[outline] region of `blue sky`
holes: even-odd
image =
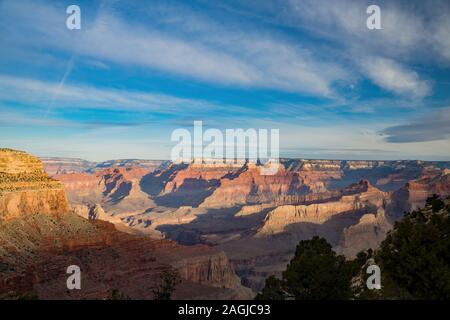
[[[192,128],[194,120],[202,120],[206,128],[280,128],[281,156],[311,158],[355,159],[405,159],[450,160],[450,4],[446,1],[330,1],[316,0],[144,1],[40,1],[2,0],[0,6],[0,146],[22,149],[41,156],[78,157],[96,161],[117,158],[139,158],[168,159],[173,145],[169,137],[175,128]],[[77,3],[81,9],[82,30],[67,30],[66,6]],[[368,30],[366,8],[371,3],[381,7],[381,30]]]

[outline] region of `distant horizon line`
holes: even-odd
[[[366,158],[356,159],[351,157],[349,158],[345,158],[335,157],[337,158],[327,157],[322,158],[320,157],[315,157],[283,156],[278,159],[283,160],[308,160],[331,161],[379,161],[377,162],[388,161],[392,162],[397,161],[411,161],[434,162],[443,163],[450,162],[450,158],[436,159],[441,157],[432,158],[434,157],[428,157],[428,159],[422,158],[386,158],[382,159]],[[131,160],[140,161],[171,161],[170,159],[158,158],[148,158],[138,157],[124,158],[120,157],[116,158],[111,158],[104,160],[89,160],[88,158],[84,158],[73,156],[63,156],[39,155],[38,156],[39,152],[26,151],[24,150],[8,147],[0,147],[0,151],[2,149],[28,153],[29,154],[35,156],[40,159],[57,159],[64,160],[62,159],[83,161],[93,163],[104,163],[114,161],[133,161]]]
[[[279,160],[297,160],[302,161],[304,160],[309,161],[313,160],[322,161],[345,161],[362,162],[366,161],[377,162],[440,162],[444,163],[446,162],[450,162],[450,159],[446,160],[434,160],[412,159],[363,159],[325,158],[294,157],[280,157]],[[46,156],[36,156],[41,160],[47,159],[50,160],[75,160],[93,163],[97,164],[110,162],[129,161],[153,161],[170,162],[174,162],[170,159],[132,158],[122,158],[110,159],[102,161],[96,161],[88,160],[84,158],[70,157]],[[194,161],[189,162],[194,164]],[[247,158],[244,160],[248,160]]]

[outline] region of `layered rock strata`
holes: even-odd
[[[115,288],[132,298],[152,298],[154,289],[162,272],[171,267],[178,270],[183,280],[175,294],[176,297],[185,299],[208,298],[234,299],[251,297],[251,291],[242,286],[227,258],[223,252],[203,245],[184,247],[171,240],[154,240],[146,237],[119,232],[112,224],[96,219],[103,214],[100,208],[96,207],[90,212],[92,220],[85,219],[69,210],[62,184],[48,177],[43,171],[40,161],[26,153],[7,149],[0,149],[0,244],[0,295],[12,291],[20,293],[33,292],[43,299],[106,299]],[[67,277],[66,270],[69,265],[79,265],[82,272],[82,290],[67,290],[66,283]]]

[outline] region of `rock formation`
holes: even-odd
[[[62,184],[48,177],[43,171],[40,161],[26,153],[7,149],[0,149],[0,295],[12,290],[16,292],[32,292],[44,299],[101,299],[108,298],[114,288],[133,298],[152,298],[152,291],[155,287],[162,271],[170,266],[177,268],[183,280],[175,294],[179,298],[220,298],[224,299],[251,298],[251,292],[242,286],[227,258],[223,252],[201,245],[186,247],[169,240],[154,240],[147,237],[133,235],[117,231],[113,224],[96,219],[104,214],[98,205],[88,212],[94,220],[87,220],[69,210]],[[82,290],[67,290],[66,283],[67,277],[66,270],[68,266],[74,264],[80,266],[82,273]],[[124,173],[124,179],[132,179]]]
[[[119,215],[128,215],[137,214],[155,206],[153,202],[148,195],[141,190],[140,186],[140,182],[143,176],[149,172],[147,170],[139,167],[127,167],[125,168],[111,168],[99,171],[93,174],[82,173],[78,173],[59,175],[55,175],[54,178],[60,180],[64,185],[68,193],[70,203],[74,205],[85,205],[90,206],[101,205],[110,216]]]
[[[47,176],[43,169],[42,163],[35,158],[23,152],[7,149],[0,149],[0,221],[3,221],[35,213],[42,213],[55,214],[67,211],[68,207],[63,186],[55,180]]]
[[[393,226],[391,222],[386,218],[384,209],[380,208],[376,213],[372,213],[364,214],[359,220],[357,224],[348,227],[343,230],[342,236],[339,244],[336,248],[337,254],[342,254],[348,257],[355,257],[358,252],[369,248],[376,249],[385,238],[388,231],[392,229]]]
[[[113,160],[102,162],[94,162],[73,158],[49,157],[42,157],[39,159],[43,162],[45,170],[49,175],[79,173],[94,173],[109,168],[117,167],[121,168],[132,167],[140,167],[150,172],[166,164],[166,161],[152,160],[125,159],[119,160]]]
[[[284,231],[285,227],[297,223],[309,223],[322,224],[340,214],[356,212],[364,212],[372,210],[376,208],[382,207],[387,195],[379,190],[371,186],[368,181],[361,181],[359,184],[351,186],[342,192],[344,195],[335,201],[314,203],[306,205],[285,205],[279,206],[267,214],[264,224],[259,231],[260,235],[276,234]],[[349,195],[352,191],[355,193]]]
[[[282,159],[280,170],[273,176],[261,175],[259,165],[244,162],[231,164],[196,162],[188,164],[165,164],[149,173],[137,168],[111,168],[87,174],[57,175],[68,191],[70,204],[81,214],[87,217],[94,206],[99,205],[105,210],[104,219],[118,223],[117,227],[126,225],[126,231],[144,233],[156,239],[169,238],[186,245],[207,244],[218,248],[227,254],[244,283],[258,291],[268,275],[284,270],[298,242],[316,235],[324,236],[337,251],[351,258],[360,250],[377,247],[391,228],[394,222],[402,217],[403,212],[422,205],[427,197],[434,193],[446,195],[449,191],[448,162],[398,161],[357,161]]]
[[[434,194],[444,197],[450,195],[450,173],[449,169],[440,170],[432,169],[430,170],[424,170],[418,178],[410,181],[403,187],[392,193],[390,207],[389,205],[389,210],[392,216],[396,219],[400,218],[404,212],[408,212],[424,206],[426,199]]]

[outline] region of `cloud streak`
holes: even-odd
[[[186,98],[153,92],[114,89],[82,84],[65,83],[62,87],[60,82],[44,81],[33,78],[16,77],[0,74],[0,110],[3,118],[0,122],[3,125],[16,123],[25,124],[58,126],[62,125],[88,127],[141,125],[158,122],[179,126],[187,123],[191,125],[194,120],[203,119],[208,121],[208,125],[222,126],[225,120],[248,123],[244,118],[251,116],[253,119],[269,117],[273,114],[270,110],[255,112],[254,108],[243,106],[226,104],[207,100]],[[81,115],[92,115],[87,118]],[[33,110],[32,115],[28,110]],[[52,119],[56,117],[64,119]],[[27,108],[22,106],[33,106]],[[35,120],[31,121],[33,115]]]
[[[408,69],[392,60],[378,57],[366,58],[362,64],[362,68],[367,72],[367,76],[377,85],[384,89],[395,93],[399,95],[412,97],[413,98],[421,98],[428,95],[431,90],[430,85],[425,81],[421,80],[416,72]]]
[[[355,1],[347,0],[337,1],[315,0],[289,0],[286,10],[282,11],[274,20],[279,24],[307,31],[323,39],[327,39],[344,48],[347,53],[348,59],[355,71],[359,71],[361,77],[368,78],[376,85],[385,90],[401,96],[408,95],[415,98],[421,98],[429,94],[431,89],[431,84],[423,80],[420,75],[407,65],[413,63],[428,64],[432,62],[446,65],[450,64],[450,44],[448,35],[450,8],[447,1],[420,2],[411,7],[410,2],[393,1],[381,1],[377,3],[381,8],[382,30],[368,30],[366,26],[366,9],[368,5],[373,3],[369,1]],[[284,4],[284,1],[278,1],[277,5]]]
[[[66,84],[62,87],[59,82],[55,82],[43,81],[31,78],[26,78],[0,75],[0,101],[7,103],[11,102],[29,104],[31,105],[45,107],[52,104],[54,109],[77,108],[93,108],[111,110],[127,110],[155,112],[167,114],[178,113],[184,110],[197,111],[199,112],[217,109],[218,105],[206,101],[191,99],[185,99],[163,94],[92,87],[92,86]]]
[[[420,60],[423,56],[415,54],[421,52],[428,56],[440,57],[445,59],[449,59],[447,52],[440,49],[447,47],[448,41],[448,16],[450,12],[448,1],[438,0],[431,2],[420,1],[411,6],[411,1],[377,1],[381,9],[381,15],[382,29],[374,31],[366,29],[366,8],[374,1],[360,1],[344,0],[338,1],[316,0],[288,0],[289,9],[284,11],[280,17],[278,23],[300,26],[329,39],[374,55],[388,55],[391,59],[400,56],[406,56],[415,60]]]
[[[430,114],[414,120],[406,124],[398,125],[386,128],[383,132],[386,136],[387,134],[386,141],[394,143],[429,142],[427,141],[448,140],[450,137],[450,106],[437,111],[435,111]]]
[[[228,86],[273,89],[328,97],[334,94],[332,87],[335,81],[344,80],[348,77],[347,72],[335,63],[317,59],[309,49],[274,34],[249,30],[237,32],[209,21],[199,22],[195,37],[186,37],[179,32],[162,31],[152,25],[126,22],[118,15],[108,10],[101,11],[94,20],[85,22],[77,37],[66,30],[61,30],[63,15],[53,6],[24,2],[17,3],[7,2],[2,6],[3,18],[9,21],[16,21],[11,25],[5,24],[11,37],[6,36],[8,41],[14,43],[15,39],[20,41],[17,45],[28,46],[45,44],[52,48],[73,52],[79,55],[106,61],[158,70],[187,78]],[[17,35],[24,33],[28,34],[27,40]],[[211,34],[211,30],[219,30],[217,34]],[[19,24],[18,30],[13,28]]]

